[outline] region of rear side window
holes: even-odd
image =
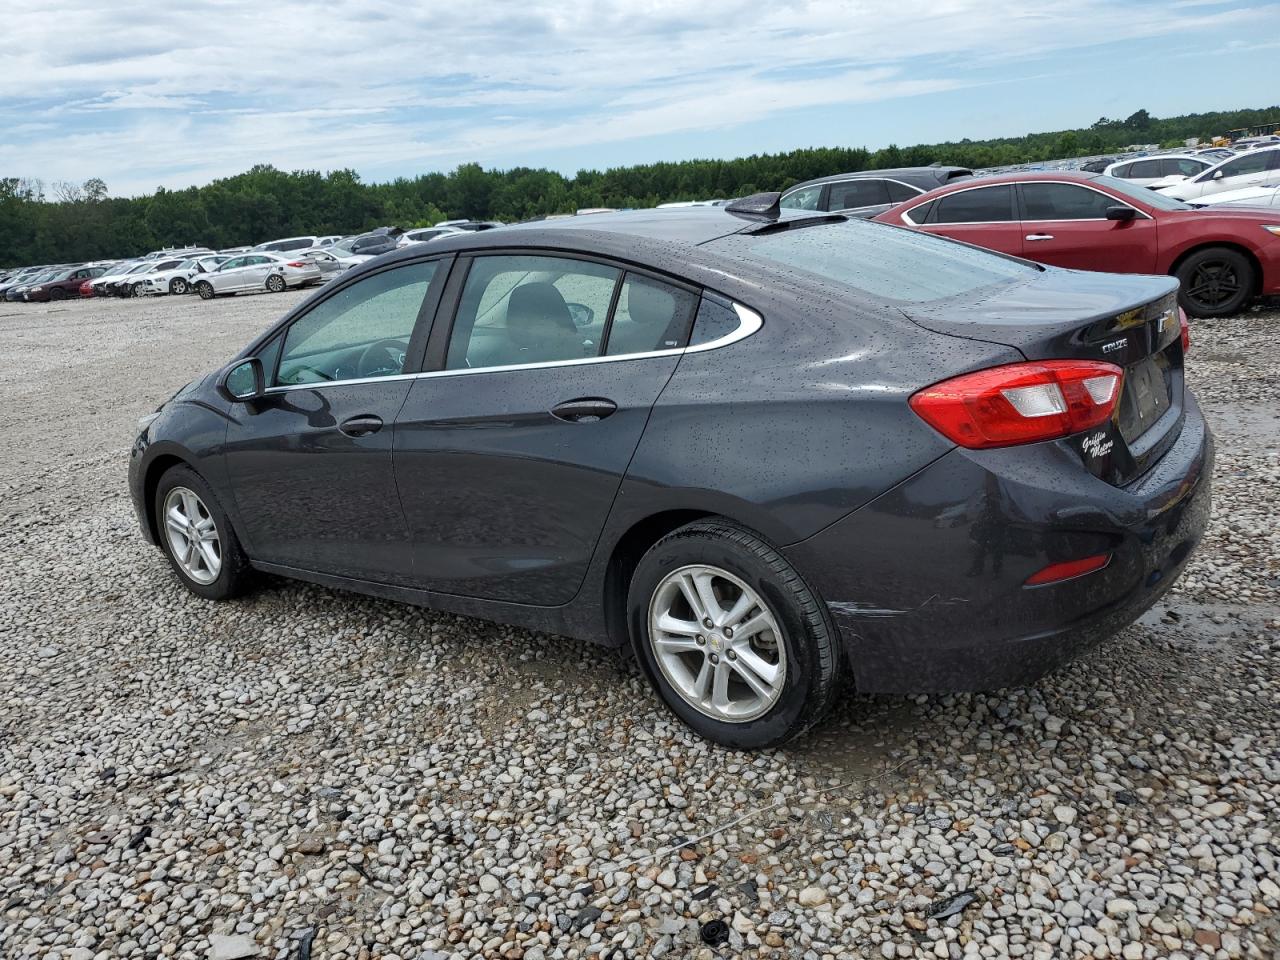
[[[868,178],[834,183],[830,184],[828,210],[838,210],[890,203],[885,180]]]
[[[1125,176],[1132,179],[1147,178],[1158,178],[1164,175],[1163,166],[1163,161],[1158,159],[1150,159],[1135,162],[1129,165],[1128,171]]]
[[[1129,163],[1116,166],[1110,175],[1117,178],[1127,178],[1131,176],[1132,163]],[[1087,166],[1083,169],[1087,169],[1088,165]]]
[[[698,299],[693,293],[644,276],[628,273],[625,278],[607,334],[606,355],[614,356],[680,348],[686,344]]]
[[[997,222],[1009,222],[1015,220],[1013,200],[1013,189],[1011,185],[1005,184],[961,191],[938,198],[930,213],[929,224],[949,224]]]
[[[936,201],[929,201],[911,208],[905,215],[911,223],[918,225],[926,223],[931,213],[933,207]]]
[[[691,347],[713,342],[731,334],[741,325],[741,320],[731,306],[704,294],[700,302],[689,343]]]
[[[1120,201],[1091,189],[1072,184],[1045,182],[1029,182],[1022,184],[1023,201],[1027,220],[1086,220],[1105,219],[1108,207],[1120,205]]]
[[[921,191],[909,185],[891,180],[885,181],[890,201],[895,203],[905,201],[920,195]]]
[[[1165,175],[1193,176],[1206,169],[1206,163],[1186,158],[1165,160],[1163,170]]]
[[[1038,272],[1037,266],[921,232],[897,229],[867,221],[855,220],[844,223],[819,225],[759,235],[742,234],[724,238],[709,244],[806,272],[886,300],[924,302],[957,296],[989,285],[1027,278]],[[701,315],[696,326],[702,328]]]

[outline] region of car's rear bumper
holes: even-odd
[[[1151,471],[1126,487],[1113,487],[1082,471],[1077,453],[1056,442],[992,451],[954,450],[851,515],[786,551],[825,601],[841,636],[859,689],[871,692],[956,692],[1029,683],[1135,620],[1177,579],[1207,526],[1211,501],[1212,437],[1194,398],[1187,394],[1184,420],[1177,441]],[[1027,588],[1025,580],[1050,564],[1102,554],[1112,554],[1106,569],[1055,584]]]

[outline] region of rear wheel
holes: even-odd
[[[1180,282],[1179,301],[1188,315],[1200,317],[1221,317],[1238,313],[1252,297],[1256,282],[1256,271],[1247,257],[1237,251],[1224,247],[1211,247],[1191,253],[1179,266],[1175,274]]]
[[[243,593],[252,582],[252,570],[227,517],[211,488],[196,472],[185,466],[171,468],[161,478],[155,494],[156,523],[163,549],[179,579],[191,592],[209,600],[226,600]]]
[[[686,525],[662,539],[643,556],[633,576],[628,595],[628,619],[633,647],[654,688],[672,711],[699,734],[729,747],[754,749],[777,746],[801,734],[825,714],[838,690],[840,664],[834,633],[817,598],[786,559],[759,536],[730,522],[710,520]]]
[[[266,287],[268,291],[275,293],[283,292],[286,288],[286,282],[282,275],[277,274],[273,274],[266,279]]]
[[[196,284],[196,290],[200,297],[205,300],[213,299],[215,295],[215,291],[210,283],[206,281],[201,281]]]
[[[176,277],[171,280],[169,286],[169,292],[173,295],[178,295],[187,294],[189,287],[187,280],[181,277]]]

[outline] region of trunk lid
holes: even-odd
[[[1152,467],[1177,438],[1183,416],[1183,364],[1176,282],[1173,278],[1050,270],[1022,282],[998,287],[967,298],[906,305],[900,308],[914,324],[938,333],[1014,347],[1028,359],[1084,359],[1104,361],[1123,368],[1125,374],[1120,400],[1112,419],[1103,426],[1057,442],[1071,445],[1088,471],[1114,485],[1128,484]]]

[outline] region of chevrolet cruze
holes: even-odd
[[[737,748],[775,746],[816,723],[846,685],[879,692],[957,691],[1028,683],[1134,620],[1176,580],[1202,535],[1210,507],[1211,435],[1182,374],[1187,343],[1172,278],[1079,272],[1042,266],[932,236],[819,212],[780,214],[775,193],[723,207],[603,214],[443,238],[382,256],[342,276],[294,309],[227,363],[185,387],[144,421],[131,453],[130,486],[142,529],[194,595],[228,601],[266,572],[630,649],[665,704],[698,733]]]

